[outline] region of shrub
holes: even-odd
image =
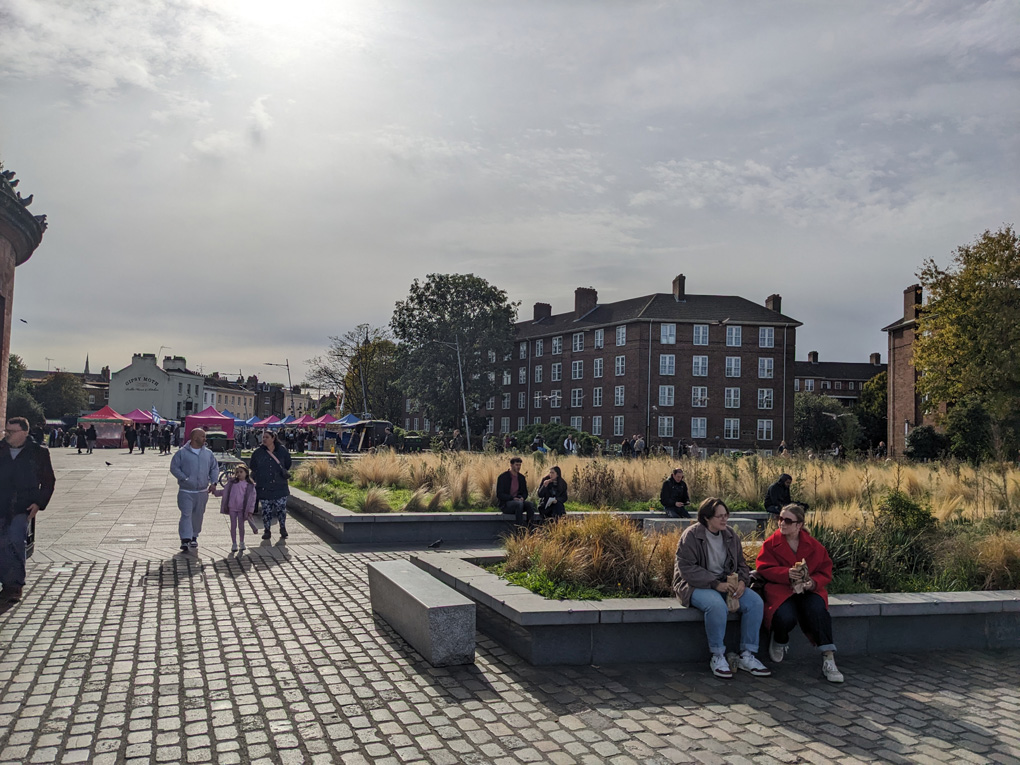
[[[369,487],[363,496],[356,500],[356,511],[369,514],[388,513],[393,511],[389,501],[389,491],[380,487]]]
[[[894,490],[886,493],[878,507],[878,523],[892,530],[902,531],[908,534],[920,534],[934,527],[937,523],[930,508],[912,499],[903,492]]]

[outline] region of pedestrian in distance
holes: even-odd
[[[55,486],[55,478],[48,450],[29,436],[29,423],[24,417],[12,417],[5,422],[5,438],[0,444],[0,586],[0,603],[12,603],[21,600],[26,574],[26,540],[30,521],[41,511],[45,509],[52,496]]]
[[[205,447],[206,433],[199,427],[191,431],[189,443],[175,453],[170,464],[170,472],[178,481],[178,490],[177,501],[181,516],[179,522],[179,532],[182,552],[198,546],[198,538],[202,530],[205,510],[209,495],[215,492],[219,471],[219,465],[213,453]]]
[[[562,477],[561,469],[557,466],[552,466],[547,474],[542,480],[537,493],[541,501],[539,507],[543,519],[550,519],[557,520],[566,514],[565,506],[568,496],[568,484]]]
[[[92,455],[98,437],[96,429],[94,424],[90,424],[89,428],[86,430],[85,434],[87,446],[87,453]]]
[[[279,440],[276,433],[267,429],[262,435],[262,443],[253,453],[250,461],[252,477],[256,483],[257,499],[264,527],[263,540],[271,540],[271,527],[274,520],[278,520],[280,538],[285,539],[289,536],[286,527],[287,502],[289,495],[289,471],[292,463],[290,454]]]
[[[841,683],[845,678],[835,665],[832,620],[828,608],[827,586],[832,580],[832,560],[824,546],[805,530],[805,508],[792,503],[783,507],[779,515],[779,528],[764,541],[756,562],[756,576],[764,580],[764,624],[771,632],[769,655],[773,662],[781,662],[787,652],[790,631],[799,623],[806,637],[822,654],[822,674],[829,682]]]
[[[146,449],[150,443],[149,429],[144,426],[139,429],[138,439],[139,453],[144,454]]]
[[[660,493],[660,501],[667,516],[673,518],[690,518],[688,507],[690,503],[690,498],[687,484],[684,480],[684,473],[681,467],[676,467],[663,484]]]
[[[137,438],[137,432],[134,426],[127,426],[125,430],[125,437],[129,451],[129,454],[133,453]]]
[[[253,532],[257,533],[257,528],[252,519],[254,512],[257,494],[254,483],[251,478],[249,468],[243,464],[238,464],[233,474],[222,491],[220,512],[229,516],[232,547],[231,552],[245,549],[245,524],[250,522]]]
[[[673,588],[682,605],[702,610],[711,658],[710,669],[717,678],[732,678],[733,669],[726,655],[725,636],[728,614],[732,611],[740,613],[740,652],[733,662],[735,668],[760,677],[769,676],[772,672],[756,658],[764,606],[761,597],[749,587],[750,571],[744,558],[740,538],[727,526],[729,511],[724,502],[714,496],[704,499],[698,510],[698,522],[685,529],[680,538],[676,553]]]
[[[516,456],[510,459],[510,469],[499,476],[496,483],[496,491],[497,501],[502,513],[515,515],[515,524],[519,527],[533,524],[536,508],[527,498],[529,493],[526,478],[520,471],[523,460]]]

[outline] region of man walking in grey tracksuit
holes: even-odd
[[[205,447],[206,435],[204,430],[197,428],[190,433],[190,442],[175,453],[171,460],[170,472],[178,480],[179,488],[177,500],[181,516],[179,523],[179,531],[182,551],[198,547],[198,537],[201,532],[205,509],[209,494],[214,492],[219,472],[218,462],[210,450]]]

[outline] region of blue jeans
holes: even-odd
[[[704,622],[711,654],[725,655],[725,635],[728,613],[725,595],[713,589],[694,589],[691,598],[691,605],[704,613]],[[740,599],[741,629],[741,637],[740,650],[756,653],[758,649],[760,628],[763,616],[763,602],[760,596],[747,587]]]
[[[0,519],[0,583],[6,588],[20,589],[25,585],[26,563],[26,539],[29,522],[27,513],[21,513]]]

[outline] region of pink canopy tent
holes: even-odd
[[[234,419],[223,415],[211,406],[202,411],[185,417],[185,439],[189,438],[191,431],[197,428],[220,430],[226,433],[228,439],[233,439],[235,426]]]
[[[125,443],[123,435],[125,426],[134,424],[132,420],[119,414],[109,406],[104,406],[101,410],[79,418],[79,422],[87,428],[90,424],[95,427],[97,435],[96,445],[100,447],[122,447]]]
[[[287,424],[290,426],[301,427],[305,427],[313,425],[316,419],[306,414],[299,418]]]
[[[137,409],[123,416],[138,424],[153,424],[153,420],[150,412],[138,409]]]
[[[274,415],[270,415],[270,416],[266,418],[255,423],[252,427],[258,428],[262,428],[274,425],[280,422],[279,418]]]
[[[334,423],[338,419],[327,413],[320,417],[308,423],[311,426],[319,426],[319,427]]]

